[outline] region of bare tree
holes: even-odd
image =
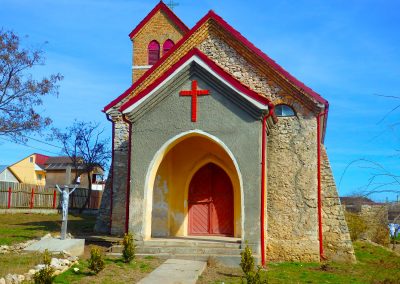
[[[45,61],[43,55],[43,51],[39,49],[26,49],[21,47],[19,36],[11,31],[5,31],[0,28],[0,136],[6,136],[16,141],[25,141],[23,134],[31,132],[38,132],[51,123],[50,117],[43,117],[38,111],[37,107],[43,104],[42,97],[51,94],[58,95],[58,87],[57,83],[64,77],[59,74],[54,74],[36,81],[32,75],[34,66],[44,65]]]
[[[370,197],[371,195],[385,193],[397,194],[398,197],[400,193],[400,177],[399,173],[394,172],[388,169],[384,164],[368,159],[362,158],[350,162],[345,168],[344,172],[343,172],[339,182],[339,189],[346,172],[353,166],[357,166],[368,171],[369,175],[365,185],[357,192],[353,193],[353,197]],[[394,96],[376,95],[388,99],[392,99],[396,101],[391,110],[386,113],[377,123],[379,125],[386,121],[390,115],[391,115],[396,111],[400,110],[400,105],[398,102],[400,98],[399,96]],[[386,224],[389,221],[393,223],[400,223],[400,214],[396,213],[392,220],[386,220]],[[400,126],[400,121],[395,121],[387,126],[392,130]],[[394,236],[390,236],[394,250],[396,241],[395,238],[396,234],[399,229],[398,227],[395,232]],[[400,155],[399,149],[395,150],[399,152],[396,156]],[[389,211],[390,207],[386,206]],[[379,135],[383,135],[384,131]],[[400,204],[395,205],[399,206]]]
[[[103,129],[99,129],[99,123],[90,122],[74,121],[74,123],[64,131],[57,129],[53,129],[53,138],[59,141],[63,147],[63,151],[72,161],[76,176],[75,179],[83,173],[87,175],[88,183],[88,196],[84,204],[81,209],[81,212],[88,205],[92,190],[92,182],[91,175],[97,167],[105,168],[111,156],[110,145],[110,138],[102,138]]]

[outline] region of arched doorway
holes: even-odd
[[[213,183],[229,184],[219,191],[220,195],[213,195],[213,202],[226,197],[226,189],[230,194],[232,200],[229,204],[231,217],[221,216],[227,209],[221,210],[225,205],[218,207],[221,202],[217,202],[213,209],[216,214],[210,215],[219,220],[231,220],[224,226],[216,222],[214,228],[204,235],[220,235],[238,237],[243,237],[242,230],[243,225],[242,212],[242,204],[243,200],[241,174],[237,163],[232,153],[221,140],[207,133],[197,130],[194,130],[181,134],[166,142],[156,154],[149,167],[146,178],[146,192],[144,224],[143,229],[145,240],[154,237],[170,237],[174,236],[181,237],[191,235],[189,228],[189,190],[191,182],[199,171],[207,165],[212,164],[221,180],[217,180]]]
[[[223,169],[213,163],[208,163],[198,170],[193,177],[189,186],[188,200],[189,208],[188,212],[189,216],[189,226],[188,233],[191,235],[216,235],[233,236],[234,231],[233,190],[232,183],[229,177]]]

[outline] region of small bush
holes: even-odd
[[[244,251],[242,252],[241,253],[241,260],[240,265],[245,275],[246,275],[254,271],[254,258],[252,255],[252,251],[246,242],[246,246]]]
[[[123,250],[122,254],[124,262],[127,263],[131,263],[131,261],[135,258],[135,254],[136,246],[134,242],[133,236],[131,233],[127,233],[124,235],[123,242]]]
[[[104,261],[103,256],[99,248],[95,247],[92,247],[90,253],[90,259],[88,260],[89,266],[88,266],[90,270],[96,274],[97,274],[102,270],[103,270],[105,265]]]
[[[371,241],[384,246],[389,246],[390,242],[390,235],[388,227],[384,225],[377,225],[373,227],[373,231]]]
[[[256,272],[255,270],[254,259],[251,248],[246,244],[246,246],[243,252],[241,252],[241,261],[240,265],[244,274],[245,274],[246,283],[249,284],[260,284],[267,283],[267,280],[261,280],[261,277],[260,272],[261,268],[262,267],[258,266]],[[242,283],[244,283],[243,278],[242,279]]]
[[[50,266],[51,260],[51,256],[47,249],[46,249],[43,254],[42,256],[42,260],[45,267],[38,271],[33,275],[34,283],[37,284],[49,284],[53,283],[54,275],[53,277],[54,270],[55,269]]]
[[[354,213],[349,212],[345,212],[345,216],[350,234],[351,240],[354,241],[360,238],[361,235],[367,231],[367,225],[363,219],[358,215]]]

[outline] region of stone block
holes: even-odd
[[[83,255],[84,251],[85,239],[68,239],[64,240],[53,238],[46,238],[32,244],[24,249],[24,251],[36,251],[43,252],[47,249],[49,252],[56,253],[61,253],[65,251],[74,256],[78,256]]]

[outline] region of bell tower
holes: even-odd
[[[132,58],[132,84],[136,81],[165,55],[189,30],[189,29],[172,11],[168,6],[161,1],[153,9],[132,31],[129,35],[132,42],[133,57]]]

